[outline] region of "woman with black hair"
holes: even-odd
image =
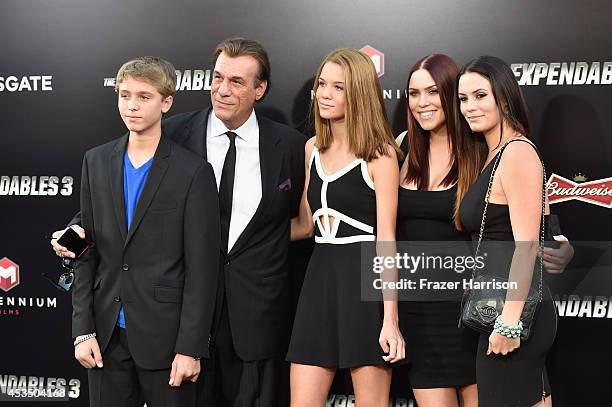
[[[494,332],[480,334],[476,364],[479,406],[551,406],[550,388],[545,368],[546,355],[552,344],[556,333],[556,314],[550,293],[542,279],[538,255],[542,233],[544,170],[536,148],[529,139],[530,128],[526,104],[510,67],[498,57],[482,56],[470,62],[461,69],[458,81],[458,105],[462,115],[457,117],[457,125],[471,130],[475,148],[462,159],[485,167],[461,200],[459,211],[460,219],[466,230],[472,233],[472,239],[487,242],[509,242],[506,246],[488,255],[494,266],[487,264],[486,273],[517,285],[518,289],[507,291],[503,309],[497,318]],[[532,331],[527,342],[520,338],[523,327],[522,314],[529,286],[543,297],[529,327]]]

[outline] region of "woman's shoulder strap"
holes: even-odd
[[[533,147],[539,158],[540,156],[539,151],[533,142],[525,137],[521,137],[519,138],[515,138],[507,141],[501,148],[499,152],[500,156],[501,155],[508,145],[512,143],[512,142],[519,141],[525,142]]]

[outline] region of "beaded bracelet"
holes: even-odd
[[[499,334],[510,339],[519,338],[521,334],[523,329],[523,323],[519,320],[516,326],[507,325],[501,320],[501,316],[498,316],[495,321],[494,326],[494,332]]]

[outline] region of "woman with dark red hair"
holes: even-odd
[[[447,250],[455,255],[469,255],[468,236],[462,232],[457,213],[457,204],[480,171],[459,158],[472,149],[471,140],[461,137],[455,126],[455,82],[460,69],[450,57],[440,54],[432,54],[421,59],[410,70],[407,83],[407,101],[408,130],[396,139],[407,156],[401,168],[397,223],[398,249],[425,241],[431,243],[429,249],[436,252]],[[440,407],[477,406],[475,361],[478,336],[471,330],[457,327],[460,305],[460,292],[453,297],[444,296],[442,291],[419,292],[425,299],[404,298],[399,304],[401,328],[406,344],[406,359],[409,364],[409,380],[419,407]],[[441,278],[451,280],[457,277],[455,270],[436,270]]]

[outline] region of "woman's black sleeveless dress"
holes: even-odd
[[[534,330],[527,342],[521,341],[520,347],[506,356],[493,354],[486,356],[489,334],[480,333],[476,364],[479,405],[481,407],[531,406],[542,400],[544,394],[549,396],[551,392],[545,368],[546,355],[555,338],[557,320],[556,313],[550,292],[544,282],[542,289],[543,300],[534,319]],[[467,231],[471,232],[473,242],[478,239],[488,184],[495,160],[492,160],[485,168],[466,194],[460,206],[460,218]],[[508,205],[489,203],[483,237],[483,241],[501,241],[514,242]],[[502,263],[503,267],[496,267],[486,271],[507,280],[512,259],[513,250],[505,250],[505,257],[495,262],[496,266]],[[539,279],[539,259],[536,263],[533,280],[536,284]],[[497,250],[496,255],[501,253]]]
[[[320,161],[319,152],[315,146],[310,161],[310,178],[307,194],[308,201],[315,224],[315,246],[308,265],[297,308],[287,359],[295,363],[333,368],[348,368],[366,365],[376,365],[387,364],[382,358],[384,354],[378,342],[383,319],[383,305],[381,301],[361,301],[361,272],[362,244],[367,241],[373,248],[376,236],[376,199],[373,183],[368,173],[366,161],[358,159],[331,175],[325,174]]]
[[[476,383],[475,360],[478,334],[468,328],[458,328],[458,320],[460,312],[460,302],[458,297],[455,301],[439,301],[432,297],[432,301],[415,301],[407,300],[399,302],[399,315],[401,331],[406,343],[406,366],[402,366],[397,369],[407,369],[411,387],[416,389],[431,388],[458,387]],[[411,190],[400,187],[398,204],[397,231],[398,250],[405,246],[419,242],[429,242],[443,250],[444,244],[454,244],[454,255],[458,246],[469,255],[471,250],[468,241],[468,235],[456,230],[453,223],[453,210],[457,189],[456,185],[448,189],[439,191]]]

